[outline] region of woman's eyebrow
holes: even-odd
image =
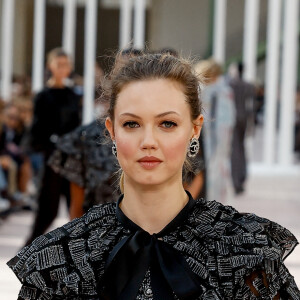
[[[177,112],[173,111],[167,111],[169,112],[165,112],[160,114],[155,117],[157,118],[161,117],[171,114],[175,114],[179,116],[179,114]]]
[[[134,114],[130,113],[123,113],[119,116],[123,117],[121,116],[129,116],[140,119],[142,118]]]
[[[155,118],[159,118],[170,114],[174,114],[179,115],[177,112],[173,111],[170,111],[166,112],[156,115]],[[121,116],[129,116],[140,119],[142,118],[132,113],[127,112],[120,115]]]

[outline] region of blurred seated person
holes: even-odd
[[[30,163],[28,158],[24,154],[20,145],[24,134],[25,127],[21,120],[19,111],[16,105],[10,102],[3,110],[3,123],[1,124],[0,135],[0,165],[3,170],[8,182],[7,192],[9,197],[16,197],[26,193],[27,185],[30,178]],[[19,192],[22,194],[15,194]]]
[[[6,213],[10,209],[11,205],[9,200],[5,199],[2,195],[2,193],[6,191],[7,186],[7,182],[2,168],[1,169],[1,165],[0,168],[0,217]]]
[[[33,115],[33,102],[31,98],[25,97],[18,97],[14,102],[19,111],[19,115],[21,122],[20,124],[22,124],[23,128],[28,128],[31,126]]]

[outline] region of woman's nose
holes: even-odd
[[[144,134],[142,139],[141,148],[144,149],[156,149],[158,144],[157,143],[157,139],[154,133],[152,128],[150,129],[151,128],[144,130]]]

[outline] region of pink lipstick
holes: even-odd
[[[139,164],[144,168],[148,170],[150,170],[158,166],[162,161],[159,159],[153,156],[146,156],[138,160]]]

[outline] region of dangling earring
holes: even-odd
[[[189,145],[187,154],[188,154],[189,157],[195,157],[199,151],[200,146],[199,144],[199,140],[196,138],[192,138]]]
[[[113,155],[117,157],[117,148],[116,143],[117,142],[113,141],[112,150]]]

